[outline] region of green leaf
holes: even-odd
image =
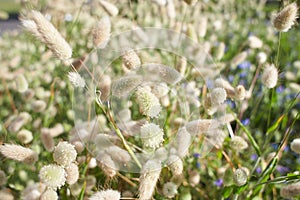
[[[229,187],[225,187],[222,192],[222,196],[225,198],[227,198],[232,194],[234,187],[235,186],[227,186]]]
[[[244,185],[236,188],[236,192],[234,193],[239,194],[240,194],[248,188],[248,183]]]
[[[277,129],[277,128],[280,124],[284,118],[285,116],[285,114],[284,114],[280,116],[274,124],[270,127],[268,129],[266,134],[268,135],[271,131],[272,132]]]

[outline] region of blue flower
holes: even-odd
[[[217,187],[221,187],[223,184],[223,179],[219,178],[219,179],[214,182],[214,183]]]
[[[282,175],[287,173],[287,171],[288,173],[290,169],[287,167],[279,165],[277,165],[276,168],[279,173],[282,174]]]
[[[275,143],[271,144],[271,146],[275,149],[273,150],[277,150],[277,149],[279,145]]]
[[[250,120],[251,119],[248,118],[244,119],[241,121],[244,126],[246,126],[250,124]]]
[[[254,160],[252,161],[257,160],[258,156],[257,154],[252,154],[251,156],[251,160]]]
[[[257,167],[256,170],[256,171],[259,175],[262,171],[261,167]]]
[[[196,167],[199,168],[201,167],[201,163],[200,162],[196,162]]]
[[[225,101],[226,104],[230,106],[230,108],[235,108],[236,106],[235,102],[231,100],[230,101],[229,99]]]
[[[231,84],[233,82],[234,78],[234,76],[233,75],[229,75],[228,78],[228,80]]]
[[[249,69],[251,67],[251,63],[249,61],[245,61],[241,63],[237,66],[239,69]]]
[[[285,89],[284,86],[280,85],[280,86],[276,88],[276,93],[282,93],[284,90]]]
[[[198,153],[194,153],[193,156],[196,158],[198,158],[202,155]]]
[[[247,76],[247,72],[245,71],[244,71],[240,73],[239,76],[241,78],[243,78]]]

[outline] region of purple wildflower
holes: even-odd
[[[219,178],[220,179],[217,179],[214,183],[217,187],[221,187],[223,184],[223,179]]]

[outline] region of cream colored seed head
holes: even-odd
[[[75,163],[71,163],[66,169],[65,167],[66,175],[66,182],[70,185],[71,185],[75,184],[78,180],[79,176],[79,172],[78,167]]]
[[[71,144],[67,142],[59,142],[59,143],[55,148],[53,153],[53,157],[54,161],[60,165],[64,166],[65,167],[69,166],[71,163],[75,161],[77,154],[76,150],[75,149],[74,145]]]
[[[235,89],[235,98],[239,100],[241,100],[245,99],[246,95],[246,91],[243,85],[238,85]]]
[[[296,182],[296,183],[289,184],[282,187],[280,191],[280,196],[287,199],[292,199],[292,198],[300,195],[300,182]]]
[[[123,63],[128,70],[131,70],[139,68],[141,64],[140,58],[139,57],[135,51],[131,49],[126,49],[124,52],[124,54],[122,56]]]
[[[278,79],[278,71],[274,65],[273,64],[271,65],[266,67],[263,73],[261,79],[262,77],[262,82],[266,87],[270,89],[275,87],[277,83]]]
[[[51,164],[42,167],[39,173],[39,177],[41,181],[42,182],[47,186],[50,188],[54,189],[54,190],[61,187],[65,184],[66,178],[65,179],[66,175],[64,168],[61,166],[53,164]]]
[[[283,32],[287,32],[296,22],[298,9],[296,2],[294,2],[284,7],[276,16],[273,21],[273,24],[275,28],[279,31]]]
[[[109,189],[110,190],[101,191],[97,192],[90,197],[89,200],[119,200],[121,198],[121,194],[117,190],[113,190]]]
[[[4,144],[0,146],[0,153],[5,157],[16,161],[23,162],[27,164],[32,164],[38,160],[38,155],[32,150],[28,148],[23,147],[19,145],[11,144]]]
[[[111,30],[111,22],[108,16],[104,17],[96,24],[96,25],[93,30],[93,43],[96,48],[100,48],[101,49],[105,48],[110,38]]]
[[[155,187],[161,172],[161,164],[159,160],[150,160],[146,162],[141,171],[140,179],[139,192],[139,200],[142,200],[151,199],[155,189]]]
[[[99,0],[99,1],[101,5],[107,12],[108,13],[112,16],[114,16],[118,15],[119,11],[117,7],[113,4],[105,0]]]
[[[296,138],[298,139],[294,139],[291,144],[291,150],[295,152],[296,153],[300,154],[300,138]]]
[[[163,189],[163,195],[167,197],[168,198],[174,198],[177,193],[178,193],[177,189],[177,185],[175,183],[171,182],[168,182],[164,184]]]
[[[38,32],[39,32],[43,39],[43,41],[54,54],[56,56],[61,60],[64,61],[68,61],[72,56],[72,49],[69,45],[57,30],[39,11],[33,11],[35,10],[31,11],[32,19],[36,24]]]

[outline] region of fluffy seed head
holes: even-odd
[[[225,51],[225,46],[226,48],[225,43],[221,42],[218,46],[217,50],[216,51],[216,58],[217,60],[221,60],[224,55]]]
[[[208,21],[206,17],[201,17],[199,21],[199,30],[198,28],[199,35],[200,37],[204,37],[206,35],[207,29],[207,21]]]
[[[300,138],[296,139],[294,139],[291,144],[291,147],[292,151],[296,152],[296,153],[300,154]]]
[[[148,81],[159,82],[164,82],[169,84],[174,85],[181,81],[182,77],[180,73],[175,69],[171,67],[165,65],[153,63],[149,63],[142,66],[140,71],[139,72],[143,74],[144,78],[144,80]],[[151,75],[151,76],[148,75],[152,74]]]
[[[141,137],[140,137],[144,146],[144,147],[149,148],[154,148],[152,149],[159,147],[160,145],[164,140],[163,136],[164,134],[162,129],[157,125],[153,123],[147,123],[149,124],[144,124],[141,128]]]
[[[261,79],[262,77],[262,82],[266,87],[270,89],[270,88],[274,88],[276,86],[278,79],[278,71],[274,65],[273,64],[271,65],[266,67],[263,73]]]
[[[282,187],[280,191],[280,195],[281,197],[289,199],[300,195],[300,182],[296,182],[296,183],[289,184]]]
[[[212,124],[212,120],[208,119],[200,119],[192,121],[191,121],[186,124],[185,127],[188,132],[192,135],[199,135],[199,134],[207,132]]]
[[[124,65],[128,70],[137,69],[139,66],[140,68],[141,63],[140,59],[136,52],[132,49],[128,49],[124,50],[124,52],[122,56],[122,60]]]
[[[193,41],[198,42],[198,37],[196,32],[195,27],[192,23],[188,23],[190,24],[187,24],[187,33],[186,33],[188,37],[190,37]]]
[[[189,172],[189,183],[191,186],[195,186],[199,184],[200,180],[200,175],[198,171],[194,170],[193,170]]]
[[[53,138],[58,136],[62,134],[64,132],[64,128],[62,124],[61,123],[57,123],[56,125],[55,123],[55,126],[49,129],[49,134],[50,132],[51,137],[53,137]]]
[[[167,3],[167,12],[168,16],[170,19],[174,19],[176,16],[176,12],[174,2],[173,0],[168,0]]]
[[[60,165],[67,167],[68,166],[73,162],[76,160],[77,153],[75,149],[74,145],[71,144],[67,142],[59,142],[59,143],[55,148],[53,153],[53,157],[54,161]]]
[[[52,164],[44,166],[43,166],[40,171],[39,174],[40,181],[42,182],[50,188],[54,189],[54,190],[61,187],[65,184],[66,178],[65,179],[66,175],[64,168],[58,165]]]
[[[57,192],[56,192],[52,189],[48,189],[41,195],[40,200],[57,200],[58,198]]]
[[[4,144],[0,146],[0,150],[1,154],[7,158],[17,161],[26,163],[27,164],[32,164],[38,160],[38,155],[32,150],[28,148],[23,147],[19,145],[11,144]]]
[[[267,56],[265,52],[259,52],[256,57],[257,62],[260,64],[262,64],[266,62],[267,60]]]
[[[50,130],[47,128],[42,128],[41,130],[41,134],[40,138],[42,142],[44,147],[47,151],[52,152],[54,149],[55,145],[54,140],[50,134]]]
[[[115,163],[128,163],[131,159],[131,157],[129,153],[125,150],[117,146],[114,145],[106,148],[105,147],[105,151],[109,156],[110,154],[110,156]]]
[[[102,18],[95,26],[92,33],[93,37],[93,43],[96,48],[100,48],[101,49],[105,48],[110,38],[111,28],[111,22],[108,16],[106,16]]]
[[[29,143],[33,140],[33,136],[31,131],[24,129],[20,131],[19,131],[17,135],[18,140],[22,143],[24,144],[28,144]]]
[[[33,36],[34,36],[39,40],[43,42],[44,42],[44,39],[40,32],[39,32],[36,24],[33,20],[29,20],[21,18],[20,21],[22,25],[25,29],[33,34]]]
[[[137,95],[137,101],[139,105],[141,113],[149,117],[154,118],[158,117],[158,116],[161,111],[161,106],[159,100],[154,94],[147,90],[141,87],[141,88],[138,89],[136,93]]]
[[[243,100],[246,96],[246,91],[243,85],[238,85],[235,89],[235,98],[239,100]]]
[[[111,3],[107,1],[103,0],[99,0],[99,1],[101,5],[107,12],[108,13],[112,16],[114,16],[118,15],[119,11],[117,7]]]
[[[214,88],[211,93],[211,100],[213,105],[219,105],[221,104],[226,100],[227,96],[226,90],[223,88]]]
[[[247,174],[245,170],[241,168],[237,169],[234,173],[234,178],[233,176],[234,182],[237,186],[241,186],[245,184],[246,184],[247,180]]]
[[[69,72],[68,74],[68,78],[72,85],[76,88],[78,87],[83,88],[85,87],[85,81],[81,76],[79,73],[75,72]]]
[[[182,158],[186,156],[188,153],[189,148],[191,143],[191,135],[187,130],[185,127],[179,129],[176,138],[176,148],[178,156]]]
[[[3,188],[3,189],[0,190],[0,198],[4,200],[14,200],[14,197],[8,189]]]
[[[75,184],[78,180],[79,176],[79,172],[78,167],[75,163],[71,163],[68,167],[65,168],[66,176],[66,182],[70,185],[71,185]]]
[[[161,165],[159,160],[150,160],[146,162],[141,171],[140,179],[139,192],[139,200],[142,200],[151,199],[155,189],[156,184],[160,175],[161,169]]]
[[[105,153],[100,153],[98,156],[98,163],[97,163],[98,165],[102,170],[106,176],[111,178],[115,176],[117,173],[116,169],[117,169],[116,165],[115,163],[109,155]]]
[[[142,83],[142,77],[137,75],[129,75],[131,76],[126,76],[119,79],[114,82],[113,81],[112,88],[112,93],[114,96],[121,97],[128,95],[128,94]]]
[[[273,21],[273,24],[274,26],[278,31],[287,32],[296,22],[298,8],[296,2],[292,3],[283,8],[276,16]]]
[[[16,83],[16,85],[18,92],[22,93],[26,91],[28,88],[28,83],[26,79],[23,74],[18,74],[15,81]]]
[[[46,185],[40,182],[39,183],[35,183],[27,186],[22,192],[21,199],[26,200],[36,200],[40,198],[41,194],[45,191],[46,187]]]
[[[119,191],[118,193],[118,191],[109,189],[110,190],[101,191],[94,194],[88,199],[90,200],[120,200],[121,196]]]
[[[183,163],[181,159],[182,158],[180,158],[176,155],[171,155],[168,159],[167,164],[168,164],[171,171],[173,175],[174,176],[178,176],[182,174],[183,170]]]
[[[235,90],[233,86],[226,80],[222,78],[217,78],[215,81],[215,87],[218,88],[224,88],[228,97],[233,98],[235,97]]]
[[[36,11],[32,11],[31,13],[32,17],[32,20],[36,23],[37,29],[43,38],[43,42],[45,42],[48,47],[54,54],[56,56],[63,61],[65,61],[69,60],[72,56],[72,50],[68,43],[65,40],[57,30],[40,12]]]
[[[163,189],[163,195],[167,197],[167,198],[171,198],[176,197],[174,196],[178,193],[177,189],[177,185],[175,183],[171,182],[168,182],[164,184]]]
[[[260,48],[264,45],[263,44],[262,40],[257,37],[252,35],[253,36],[249,36],[248,38],[249,46],[252,48]]]
[[[233,58],[231,62],[233,66],[236,66],[242,62],[247,58],[247,53],[248,52],[244,51],[238,54]]]
[[[31,107],[32,105],[32,110],[35,112],[41,112],[45,110],[47,106],[47,103],[45,101],[41,100],[36,100],[32,102]]]
[[[230,142],[232,148],[237,151],[241,151],[247,148],[248,148],[248,144],[247,143],[243,138],[239,136],[236,136],[232,138]]]

